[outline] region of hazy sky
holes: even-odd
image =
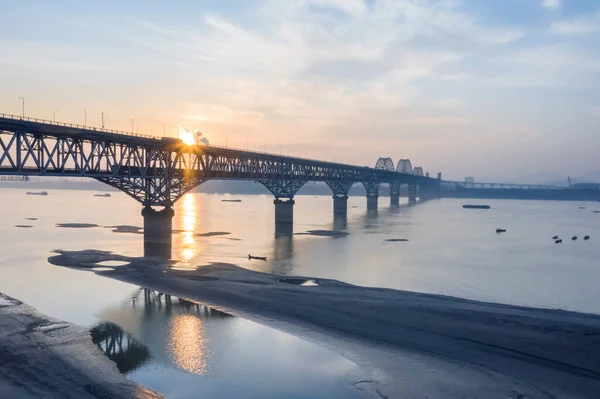
[[[26,115],[52,119],[54,109],[58,120],[82,123],[87,108],[88,124],[100,125],[100,113],[104,111],[107,127],[131,130],[131,117],[140,133],[163,134],[163,124],[172,128],[179,125],[202,130],[212,143],[249,147],[288,152],[372,166],[378,157],[409,158],[429,172],[443,171],[445,178],[459,179],[472,174],[479,180],[516,181],[546,173],[577,176],[600,170],[600,0],[374,0],[102,0],[3,0],[0,15],[0,112],[17,114],[21,112],[20,96],[26,99]]]

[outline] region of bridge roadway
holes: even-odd
[[[129,133],[0,114],[0,175],[27,176],[77,176],[93,178],[125,192],[143,205],[144,224],[146,236],[156,229],[171,228],[172,206],[183,194],[210,179],[227,179],[254,180],[264,185],[274,196],[276,224],[292,225],[294,196],[303,185],[309,181],[324,182],[331,188],[333,195],[333,209],[335,214],[346,215],[348,191],[356,182],[365,186],[368,209],[376,209],[380,184],[390,184],[390,202],[392,206],[398,205],[401,184],[409,185],[409,202],[415,202],[418,194],[422,199],[435,196],[440,191],[441,173],[435,178],[423,176],[422,168],[412,168],[409,160],[401,160],[395,170],[390,158],[381,158],[374,168],[216,146],[195,144],[189,145],[177,138],[134,135]],[[165,208],[158,211],[151,207]]]

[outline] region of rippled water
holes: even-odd
[[[295,233],[323,230],[319,235],[275,236],[272,197],[187,194],[175,207],[173,258],[181,260],[180,267],[226,261],[254,270],[282,274],[333,278],[360,285],[377,286],[449,295],[488,301],[600,313],[600,284],[600,212],[600,203],[498,200],[475,201],[491,204],[491,210],[465,210],[460,206],[468,200],[441,199],[390,210],[387,198],[381,197],[379,212],[367,212],[365,198],[353,197],[349,199],[349,215],[345,220],[333,219],[331,197],[297,196],[295,208]],[[1,292],[15,297],[54,317],[96,328],[99,345],[105,349],[112,338],[120,336],[133,355],[127,361],[149,357],[126,371],[130,378],[173,397],[183,397],[198,389],[230,396],[240,392],[257,397],[347,397],[358,370],[354,363],[328,350],[283,333],[243,320],[171,299],[168,307],[164,296],[152,305],[137,287],[90,274],[52,266],[46,261],[52,249],[78,250],[99,249],[131,256],[143,256],[142,236],[133,227],[105,228],[109,226],[142,226],[141,206],[124,194],[114,193],[111,198],[93,197],[94,191],[50,191],[48,196],[26,196],[25,190],[2,189],[0,196]],[[248,254],[267,257],[267,261],[248,260]],[[563,244],[555,244],[551,237],[561,235]],[[497,234],[495,228],[506,228],[507,233]],[[345,232],[330,237],[327,231]],[[592,240],[582,241],[583,235],[590,235]],[[239,198],[241,202],[222,202]]]

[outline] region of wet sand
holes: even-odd
[[[31,307],[0,293],[0,397],[25,399],[32,398],[127,398],[146,399],[163,397],[128,380],[119,371],[114,363],[107,358],[92,342],[90,332],[83,328],[48,318]]]
[[[547,310],[480,302],[456,298],[377,288],[360,287],[333,280],[306,277],[317,284],[308,286],[280,282],[283,276],[258,273],[227,264],[211,264],[189,271],[171,270],[172,263],[140,258],[130,258],[102,252],[61,252],[48,260],[53,264],[90,270],[95,263],[109,258],[130,261],[129,265],[94,273],[203,303],[291,333],[335,350],[361,365],[374,377],[357,382],[353,385],[367,397],[400,398],[597,398],[600,391],[600,316],[555,310]]]

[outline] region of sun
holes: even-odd
[[[179,130],[179,137],[185,144],[190,145],[196,144],[196,138],[194,132],[180,127]]]

